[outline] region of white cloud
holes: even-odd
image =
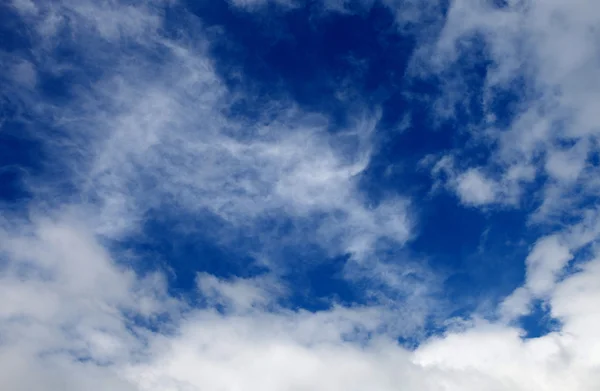
[[[560,290],[559,286],[564,286],[563,279],[577,279],[578,274],[569,278],[565,271],[570,262],[575,261],[575,254],[580,250],[594,244],[598,239],[599,232],[598,221],[598,210],[588,210],[585,219],[577,224],[571,226],[563,231],[540,238],[533,246],[525,261],[526,267],[525,283],[504,300],[500,307],[500,312],[504,319],[509,321],[529,313],[532,300],[539,299],[552,303],[553,299],[553,292]],[[581,263],[580,259],[575,265]],[[584,266],[585,270],[590,266]],[[597,262],[593,261],[591,265]]]
[[[143,342],[133,331],[137,328],[127,321],[123,311],[150,319],[155,315],[177,309],[180,305],[165,295],[164,284],[154,278],[140,279],[131,271],[116,265],[87,228],[71,219],[55,221],[44,218],[29,224],[23,220],[4,221],[0,237],[3,264],[0,270],[0,295],[4,303],[0,312],[0,361],[2,365],[0,376],[5,387],[16,390],[61,388],[66,390],[97,389],[136,390],[135,386],[117,375],[109,367],[120,362],[129,362],[136,349],[143,347]]]
[[[550,236],[542,239],[537,242],[526,260],[527,268],[527,286],[534,295],[538,297],[545,295],[550,292],[555,283],[559,273],[573,257],[569,249],[566,245],[562,244],[557,236]]]
[[[546,181],[544,191],[534,196],[539,208],[532,218],[538,222],[566,214],[578,213],[575,206],[584,195],[595,191],[595,185],[591,186],[597,170],[588,159],[591,153],[597,152],[598,120],[597,98],[600,93],[600,86],[597,82],[600,68],[597,44],[600,34],[595,27],[600,22],[597,2],[586,0],[573,2],[559,1],[508,1],[505,7],[496,7],[493,2],[462,0],[452,2],[439,37],[422,47],[414,58],[412,73],[419,74],[432,72],[440,76],[447,85],[462,86],[465,81],[452,70],[458,60],[466,57],[473,45],[482,46],[491,65],[488,69],[482,91],[483,107],[488,118],[496,118],[491,106],[498,90],[522,87],[516,92],[521,100],[514,107],[515,115],[507,127],[500,132],[494,120],[478,124],[471,131],[475,142],[495,146],[487,167],[499,175],[496,202],[517,205],[524,197],[523,186],[531,187],[535,180]],[[468,90],[453,87],[442,94],[443,107],[453,108],[465,101]],[[440,117],[453,116],[455,111],[443,109],[438,113]],[[524,174],[515,179],[515,173]]]
[[[577,180],[583,170],[585,169],[587,157],[587,147],[582,144],[586,144],[582,142],[576,146],[567,150],[550,150],[547,152],[547,156],[545,168],[548,174],[556,180],[562,182],[569,183]]]
[[[506,177],[503,182],[499,183],[486,175],[484,171],[480,168],[471,168],[462,172],[456,166],[456,158],[452,155],[446,155],[439,158],[434,155],[428,155],[419,163],[423,168],[430,169],[434,183],[432,187],[432,192],[445,188],[450,190],[455,193],[463,204],[471,206],[481,207],[499,202],[512,204],[517,196],[519,191],[517,186],[527,175],[531,175],[527,167],[519,166],[514,167]]]
[[[512,319],[527,314],[530,309],[530,304],[533,299],[548,299],[549,295],[554,289],[561,273],[569,261],[573,260],[573,254],[563,238],[556,234],[539,239],[535,244],[526,259],[526,280],[524,286],[517,289],[509,297],[505,299],[501,306],[501,311],[505,318]]]
[[[3,307],[0,322],[3,337],[0,372],[5,384],[16,390],[61,388],[66,389],[165,390],[198,390],[206,388],[280,390],[306,389],[323,390],[376,388],[393,391],[400,384],[407,390],[548,390],[593,391],[600,385],[597,326],[599,321],[600,292],[597,288],[600,262],[596,259],[583,266],[579,272],[557,283],[548,293],[552,314],[564,322],[561,330],[536,339],[522,340],[520,329],[478,320],[425,342],[413,352],[397,345],[389,325],[404,320],[382,308],[337,308],[317,313],[276,309],[247,311],[247,306],[232,307],[228,314],[219,314],[210,309],[184,311],[173,332],[150,331],[134,324],[121,312],[123,307],[144,312],[138,304],[141,297],[160,303],[163,310],[170,299],[136,288],[142,281],[116,264],[82,226],[72,222],[41,222],[33,224],[31,233],[2,241],[11,266],[3,271],[2,298],[18,297],[20,301],[13,307]],[[231,298],[255,285],[246,281],[220,282],[209,276],[200,279]],[[543,240],[531,252],[529,265],[535,268],[534,262],[555,263],[555,252],[549,251],[555,243],[553,238]],[[69,271],[77,264],[81,265],[76,276]]]
[[[277,305],[273,301],[279,297],[284,295],[285,289],[278,283],[263,277],[247,278],[248,279],[238,278],[227,280],[219,279],[212,275],[206,273],[202,273],[197,276],[197,281],[198,289],[211,306],[220,305],[229,310],[238,313],[256,309],[265,310],[270,306]]]
[[[482,173],[475,169],[470,169],[458,177],[456,189],[461,201],[466,204],[479,205],[483,205],[491,203],[495,201],[495,183],[483,176]]]
[[[162,38],[158,32],[161,16],[149,6],[63,2],[52,4],[44,15],[67,13],[73,17],[55,23],[52,34],[45,32],[39,36],[39,48],[33,53],[40,57],[58,41],[82,54],[83,67],[46,55],[38,66],[51,68],[53,72],[70,72],[84,79],[89,77],[86,65],[93,63],[102,65],[104,76],[87,87],[79,86],[71,91],[75,98],[66,105],[58,107],[35,99],[35,93],[24,98],[25,104],[39,107],[39,120],[49,122],[60,130],[62,137],[44,141],[59,160],[53,163],[69,173],[60,177],[79,190],[79,197],[100,234],[116,237],[136,230],[148,210],[166,205],[200,217],[208,213],[220,217],[228,229],[248,231],[264,218],[279,214],[298,220],[298,224],[315,224],[314,215],[331,216],[317,223],[316,237],[308,238],[334,254],[350,252],[365,259],[370,257],[378,240],[387,239],[403,244],[409,237],[408,202],[400,197],[383,200],[380,205],[369,205],[358,189],[358,180],[370,160],[370,135],[378,120],[377,114],[359,113],[349,128],[334,135],[327,131],[327,120],[317,114],[305,113],[289,104],[282,103],[276,117],[252,123],[223,115],[229,97],[214,71],[202,37],[175,41]],[[35,27],[45,25],[48,18],[24,14],[24,18]],[[31,184],[36,193],[51,191],[52,187],[44,182]],[[60,32],[67,26],[78,33],[76,40]],[[259,241],[270,241],[267,235]]]
[[[321,312],[293,311],[275,306],[277,284],[258,279],[220,280],[205,274],[199,278],[199,295],[230,307],[224,314],[212,309],[195,309],[167,294],[163,279],[158,275],[141,278],[103,246],[103,240],[134,232],[150,208],[171,206],[195,218],[207,210],[240,231],[253,228],[257,217],[277,210],[301,224],[314,214],[328,213],[330,217],[319,222],[314,240],[334,253],[352,252],[363,267],[402,286],[402,274],[384,264],[368,263],[382,238],[402,243],[410,234],[406,200],[393,198],[371,207],[358,191],[357,180],[370,158],[369,134],[377,119],[359,117],[340,139],[294,107],[269,123],[249,124],[220,114],[225,94],[201,45],[166,42],[152,34],[157,16],[145,7],[121,10],[119,3],[64,3],[55,5],[45,15],[50,19],[68,9],[84,44],[61,37],[90,61],[101,58],[114,64],[89,90],[81,86],[67,107],[37,101],[33,114],[57,127],[64,133],[47,148],[53,151],[76,195],[66,200],[38,182],[31,185],[39,201],[28,220],[5,214],[0,232],[0,377],[10,390],[174,390],[345,390],[468,391],[473,390],[594,391],[600,388],[599,288],[600,262],[596,256],[576,273],[558,279],[572,254],[598,237],[597,215],[589,214],[584,222],[559,235],[539,240],[527,260],[527,281],[506,305],[525,306],[531,295],[543,295],[553,315],[563,322],[560,330],[535,339],[523,340],[519,329],[505,324],[474,319],[409,351],[395,341],[406,323],[419,324],[408,304],[404,312],[381,305],[348,308],[337,306]],[[138,52],[136,64],[117,61],[132,58],[133,52],[94,52],[89,44],[108,40],[116,46],[131,38],[146,48],[157,46],[166,53],[160,66],[149,62]],[[481,171],[467,171],[456,184],[468,202],[480,204],[494,199],[497,191]],[[52,30],[44,29],[37,55],[40,59],[64,21],[35,19],[28,21],[37,27],[54,23]],[[546,77],[571,79],[574,60],[560,59],[540,72]],[[553,1],[531,6],[544,18],[551,6],[564,13],[551,16],[568,23],[574,12]],[[506,163],[516,179],[531,176],[530,159],[515,163],[507,157]],[[467,13],[465,26],[479,21],[466,7],[453,9],[450,18]],[[59,73],[68,68],[55,59],[38,64]],[[579,3],[588,7],[576,20],[583,25],[595,17],[588,3]],[[344,142],[349,138],[361,146],[357,153],[345,154]],[[592,116],[591,106],[575,116],[582,125]],[[36,100],[36,95],[21,91],[25,108]],[[530,112],[531,124],[541,126],[541,120]],[[486,17],[491,26],[509,22]],[[548,129],[522,137],[544,137]],[[530,158],[525,138],[520,151]],[[513,130],[504,142],[520,137]],[[586,58],[585,50],[574,50],[576,55]],[[532,18],[533,27],[545,22]],[[475,3],[455,2],[455,7]],[[542,47],[539,54],[552,55]]]

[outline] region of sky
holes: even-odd
[[[223,391],[480,391],[593,391],[600,389],[600,70],[600,4],[591,0],[10,0],[0,3],[0,363],[0,385],[6,390]]]

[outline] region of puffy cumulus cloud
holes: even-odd
[[[130,313],[149,321],[157,316],[178,310],[180,304],[166,295],[164,281],[160,275],[150,275],[142,279],[126,268],[116,265],[103,247],[96,241],[93,232],[73,218],[63,215],[58,220],[46,215],[28,222],[16,218],[2,221],[0,253],[2,258],[0,295],[4,303],[0,312],[0,360],[3,368],[1,376],[3,386],[14,390],[62,388],[67,390],[96,389],[136,390],[135,385],[107,370],[107,366],[129,362],[137,350],[143,347],[143,330],[124,314]]]
[[[164,354],[154,354],[156,362],[132,370],[129,375],[138,380],[144,389],[197,389],[212,388],[235,389],[311,389],[322,390],[378,388],[384,390],[477,390],[482,388],[494,390],[592,390],[600,385],[596,348],[598,339],[593,330],[597,325],[597,309],[588,307],[593,302],[584,299],[596,291],[594,281],[598,260],[593,260],[581,272],[559,283],[550,300],[554,315],[565,322],[562,330],[539,338],[524,340],[519,329],[501,324],[477,320],[451,330],[444,335],[427,341],[412,352],[399,346],[389,335],[376,333],[365,342],[355,334],[358,326],[368,330],[378,323],[377,313],[356,314],[357,319],[369,319],[371,324],[352,323],[340,313],[313,315],[304,314],[274,315],[270,314],[260,318],[237,317],[232,318],[209,315],[191,320],[178,338],[162,343],[159,349]],[[568,300],[574,300],[577,309],[566,312]]]
[[[429,155],[421,160],[420,165],[431,170],[432,176],[434,181],[433,190],[447,189],[455,193],[462,204],[470,206],[481,207],[503,201],[508,202],[515,197],[515,188],[514,184],[500,183],[486,174],[482,168],[470,168],[463,171],[456,166],[456,158],[452,155],[446,155],[439,158],[433,155]]]
[[[570,252],[569,248],[562,244],[556,236],[549,236],[537,242],[532,251],[526,260],[527,264],[527,282],[531,291],[538,296],[546,294],[553,286],[557,277],[557,273],[563,269],[568,261],[574,257]]]
[[[457,186],[456,190],[461,200],[466,204],[481,205],[493,202],[495,201],[495,194],[494,183],[487,179],[476,169],[471,169],[461,174],[457,179]]]
[[[240,389],[287,390],[308,389],[323,390],[376,388],[383,390],[480,390],[595,390],[600,385],[597,325],[600,321],[598,279],[600,275],[600,262],[597,257],[582,265],[577,272],[555,282],[546,295],[553,316],[562,321],[561,329],[538,338],[522,339],[522,330],[503,322],[492,322],[479,319],[454,323],[445,334],[426,340],[415,350],[409,350],[398,344],[393,324],[405,321],[404,317],[383,307],[336,307],[322,312],[294,311],[275,306],[266,309],[263,292],[269,284],[255,280],[219,281],[205,274],[199,277],[200,291],[211,290],[210,298],[237,303],[226,311],[192,308],[166,295],[160,279],[142,279],[110,257],[89,230],[66,218],[59,220],[32,220],[28,223],[21,222],[19,235],[4,223],[2,253],[5,263],[2,273],[2,297],[6,299],[0,314],[1,343],[0,356],[3,384],[16,390],[35,389],[62,389],[167,390]],[[554,269],[557,258],[550,249],[557,243],[552,238],[542,240],[531,250],[529,267]],[[167,311],[171,316],[168,324],[163,320],[154,328],[147,327],[148,321]],[[562,234],[568,244],[570,232]]]
[[[536,195],[537,213],[531,217],[538,222],[567,214],[578,214],[577,205],[597,188],[597,168],[593,158],[597,152],[598,123],[596,98],[600,91],[596,82],[600,68],[598,61],[598,5],[592,1],[509,1],[503,2],[462,0],[452,2],[438,36],[420,48],[413,61],[413,75],[434,74],[452,88],[443,90],[438,105],[438,115],[445,118],[457,115],[457,106],[467,110],[472,98],[481,105],[483,119],[468,128],[474,143],[493,147],[485,169],[494,173],[499,193],[506,195],[494,198],[494,202],[516,205],[523,200],[523,190],[543,182],[543,190]],[[482,86],[478,87],[469,82],[471,75],[462,74],[458,68],[459,64],[487,63]],[[503,109],[507,94],[514,94],[517,104]],[[468,156],[461,156],[463,170],[471,170]]]
[[[501,316],[509,320],[530,313],[532,300],[540,299],[546,302],[551,299],[560,282],[565,279],[578,278],[569,275],[569,266],[580,273],[584,270],[592,270],[596,260],[588,265],[583,264],[582,269],[580,267],[582,257],[581,252],[591,246],[595,248],[599,232],[598,221],[596,209],[585,212],[585,218],[580,222],[567,228],[563,231],[540,238],[532,247],[530,252],[526,259],[526,273],[524,285],[516,290],[504,300],[500,307]]]

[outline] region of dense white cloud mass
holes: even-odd
[[[481,320],[455,325],[444,335],[425,342],[414,351],[409,351],[395,343],[390,326],[404,320],[382,308],[336,308],[319,313],[265,310],[260,285],[249,281],[221,282],[205,276],[199,279],[202,289],[210,289],[214,298],[222,297],[238,304],[222,315],[212,310],[179,309],[178,304],[166,296],[161,281],[154,279],[139,280],[131,273],[117,266],[85,229],[71,222],[39,221],[25,234],[3,233],[3,253],[12,261],[2,274],[2,296],[5,300],[0,323],[3,338],[0,352],[2,383],[11,389],[82,389],[147,390],[260,389],[264,390],[297,389],[333,390],[337,389],[426,390],[596,390],[600,385],[600,339],[597,334],[600,294],[597,282],[600,277],[600,262],[596,259],[583,266],[581,271],[557,283],[550,289],[548,302],[554,315],[563,321],[562,329],[537,339],[522,340],[518,329],[499,323],[494,324]],[[138,313],[149,320],[161,311],[180,313],[174,320],[176,327],[173,331],[150,331],[125,314]],[[532,249],[530,257],[542,263],[543,247],[553,246],[551,237]],[[555,268],[553,264],[537,266]],[[248,297],[256,298],[249,304]]]
[[[29,182],[34,198],[27,217],[7,212],[0,221],[0,387],[9,390],[101,390],[130,391],[259,390],[548,391],[591,391],[600,389],[600,261],[595,244],[600,233],[597,213],[589,210],[583,221],[539,240],[530,250],[525,284],[503,302],[494,322],[474,317],[453,321],[445,334],[424,340],[412,351],[398,344],[397,337],[424,324],[426,300],[417,291],[398,308],[381,303],[312,312],[282,308],[276,301],[287,289],[274,277],[223,280],[203,273],[197,277],[198,292],[209,304],[201,309],[170,295],[161,274],[138,275],[104,244],[139,230],[147,211],[172,208],[197,219],[209,214],[223,221],[224,241],[233,233],[252,229],[272,213],[280,213],[311,229],[308,239],[332,254],[351,253],[358,278],[367,276],[406,294],[402,274],[375,256],[382,242],[404,243],[412,236],[408,200],[392,197],[371,206],[358,189],[358,177],[367,167],[371,154],[371,133],[378,115],[359,112],[350,128],[332,135],[326,131],[326,119],[289,105],[275,117],[252,125],[222,114],[230,98],[214,72],[203,41],[170,40],[161,35],[160,2],[75,1],[39,2],[20,0],[12,3],[31,31],[34,47],[28,55],[2,53],[12,84],[2,97],[57,130],[50,138],[29,128],[49,148],[62,177],[50,183],[47,178]],[[502,168],[500,177],[488,178],[483,167],[459,171],[448,164],[450,185],[467,205],[478,206],[499,202],[517,202],[521,183],[533,180],[532,170],[549,174],[538,216],[571,212],[573,186],[581,186],[586,194],[596,190],[595,167],[586,159],[596,142],[599,97],[598,32],[600,9],[593,1],[521,1],[501,10],[489,8],[482,1],[453,1],[440,40],[433,43],[436,65],[443,68],[461,54],[455,43],[474,31],[483,32],[497,65],[488,78],[489,88],[509,82],[518,74],[525,74],[537,99],[528,102],[508,130],[500,134],[492,164]],[[542,300],[562,326],[539,338],[525,339],[512,321],[528,311],[533,299]],[[38,71],[93,81],[73,90],[67,102],[44,102],[37,89]],[[58,43],[79,53],[83,66],[76,66],[53,54]],[[586,248],[590,259],[565,272],[576,253]],[[74,195],[66,197],[52,189],[67,185]],[[266,246],[274,246],[267,235],[258,239]],[[315,224],[314,215],[327,216]],[[559,142],[569,138],[571,147]]]

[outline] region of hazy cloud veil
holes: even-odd
[[[232,1],[216,5],[170,1],[60,1],[13,0],[1,7],[12,35],[0,52],[2,151],[7,156],[18,149],[28,160],[10,162],[1,169],[18,177],[18,191],[3,190],[0,216],[0,387],[7,390],[600,390],[600,259],[597,253],[600,223],[597,204],[600,130],[600,5],[591,0],[326,1],[310,10],[311,29],[317,19],[346,18],[361,23],[377,10],[389,16],[387,34],[409,34],[413,48],[400,82],[372,90],[373,99],[352,89],[352,77],[341,77],[325,84],[337,105],[350,108],[343,121],[335,119],[330,108],[316,109],[297,97],[311,86],[274,81],[271,85],[294,92],[263,94],[259,88],[235,88],[248,81],[243,69],[260,69],[251,54],[243,54],[246,67],[223,70],[216,41],[232,53],[238,43],[228,42],[227,26],[209,22],[209,10],[224,7],[241,21],[260,18],[266,29],[277,25],[269,11],[282,18],[310,9],[299,1]],[[423,235],[426,204],[436,197],[448,197],[458,210],[489,216],[494,213],[521,214],[528,235],[523,235],[528,254],[510,295],[460,311],[461,303],[448,299],[444,283],[451,267],[437,268],[410,245]],[[460,141],[432,154],[424,151],[415,161],[386,166],[381,182],[406,180],[378,192],[375,172],[390,138],[403,133],[403,126],[387,129],[389,101],[378,98],[424,80],[433,81],[436,93],[425,88],[401,95],[410,101],[426,100],[426,114],[403,104],[392,108],[405,113],[405,125],[427,115],[432,128],[423,138],[446,137],[443,124],[452,123]],[[184,243],[191,248],[202,240],[225,254],[217,263],[233,265],[228,273],[194,265],[204,264],[207,253],[187,255],[195,287],[183,293],[173,275],[180,273],[169,249]],[[310,271],[342,262],[335,278],[353,296],[333,291],[308,304],[306,296],[315,292],[299,287]],[[392,177],[411,163],[427,179],[426,197],[413,192],[407,176]],[[540,310],[552,326],[534,337],[529,337],[521,320]],[[269,45],[274,46],[308,31],[282,29]],[[309,69],[311,51],[293,53]],[[347,60],[366,74],[367,64],[356,57]],[[482,250],[477,261],[485,265],[493,256]],[[469,65],[485,58],[483,73]],[[162,235],[166,244],[147,250]],[[474,73],[482,73],[477,87],[471,81]],[[238,109],[255,102],[256,111]]]

